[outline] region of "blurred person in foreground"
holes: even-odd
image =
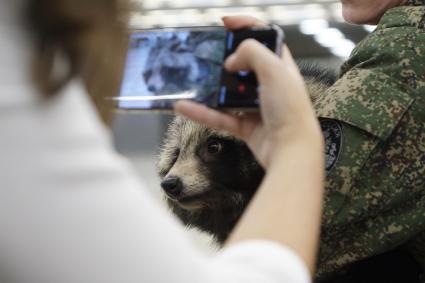
[[[237,123],[237,117],[223,117],[213,111],[209,113],[211,119],[219,118],[232,133],[243,135],[267,171],[261,187],[223,250],[211,257],[202,256],[189,242],[183,233],[183,227],[152,200],[126,161],[115,153],[108,131],[100,121],[84,87],[88,88],[94,101],[101,107],[102,97],[113,95],[114,72],[119,68],[119,54],[126,18],[121,16],[125,3],[112,0],[1,0],[0,5],[0,94],[0,266],[0,282],[80,282],[310,282],[314,270],[321,215],[324,172],[323,137],[300,75],[289,51],[285,50],[283,60],[257,42],[247,40],[225,66],[232,71],[250,69],[256,72],[262,86],[262,118],[243,125]],[[110,120],[103,110],[104,122]]]
[[[350,23],[378,25],[375,31],[358,44],[342,67],[339,80],[315,101],[314,108],[330,143],[326,145],[326,193],[317,276],[318,281],[331,278],[347,269],[348,273],[342,277],[336,277],[336,282],[394,282],[417,282],[419,269],[413,266],[420,265],[425,271],[425,4],[423,0],[341,0],[343,17]],[[210,119],[206,115],[207,111],[195,114],[186,108],[184,114],[213,127],[226,130],[227,126]],[[258,20],[245,18],[242,25],[263,25]],[[241,23],[231,19],[227,24],[236,29]],[[370,258],[394,250],[389,256]],[[351,266],[365,259],[369,260],[363,264]],[[409,261],[412,255],[416,260]]]

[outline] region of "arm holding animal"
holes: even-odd
[[[229,71],[252,70],[256,72],[261,86],[261,114],[245,114],[239,117],[223,113],[189,102],[176,103],[176,110],[190,118],[214,128],[226,131],[246,141],[260,162],[266,168],[267,173],[259,190],[228,240],[228,245],[251,239],[266,239],[278,242],[295,250],[304,260],[312,273],[314,269],[320,226],[324,173],[323,141],[319,125],[316,119],[301,77],[287,47],[281,60],[257,42],[249,40],[242,44],[235,54],[226,61],[226,67]],[[262,23],[250,18],[224,18],[227,28],[238,28]]]

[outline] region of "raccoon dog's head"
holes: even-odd
[[[158,39],[155,45],[151,50],[148,56],[143,74],[143,78],[149,91],[155,94],[167,94],[185,91],[191,88],[189,87],[197,82],[200,72],[197,59],[193,53],[194,47],[190,46],[184,41],[177,37],[170,38],[158,38]]]
[[[158,165],[159,173],[162,180],[161,185],[164,191],[168,204],[172,210],[185,224],[214,234],[219,242],[224,241],[236,222],[261,181],[264,173],[245,143],[228,134],[210,129],[181,117],[177,116],[170,125],[165,141],[160,153]]]

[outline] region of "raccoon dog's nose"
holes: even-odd
[[[181,193],[183,189],[183,186],[181,181],[180,178],[172,176],[165,179],[165,180],[161,182],[161,187],[163,188],[167,195],[168,195],[173,198],[178,197]]]
[[[152,85],[148,86],[148,91],[153,92],[157,91],[156,90],[156,87]]]

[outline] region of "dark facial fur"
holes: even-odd
[[[260,184],[264,175],[264,171],[255,159],[252,153],[245,143],[228,134],[210,129],[181,117],[177,116],[169,126],[159,157],[158,168],[167,202],[172,212],[178,216],[186,226],[197,228],[213,235],[219,244],[223,243],[233,228]],[[312,67],[301,67],[301,72],[305,78],[312,100],[325,91],[335,79],[331,72]]]

